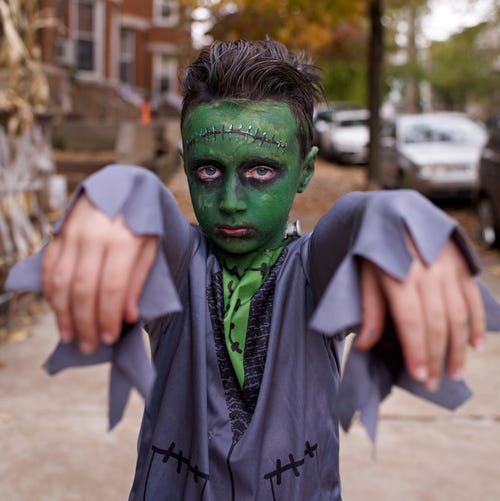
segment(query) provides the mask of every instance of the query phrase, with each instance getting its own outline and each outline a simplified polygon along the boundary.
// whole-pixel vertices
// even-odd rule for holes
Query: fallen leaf
[[[26,340],[29,334],[28,331],[24,329],[25,330],[14,330],[9,333],[7,338],[7,342],[12,343],[20,342]]]
[[[488,267],[488,271],[493,275],[497,277],[500,277],[500,264],[498,264]]]

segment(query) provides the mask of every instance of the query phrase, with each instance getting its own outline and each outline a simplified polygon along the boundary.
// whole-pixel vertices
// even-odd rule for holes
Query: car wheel
[[[482,242],[488,247],[492,247],[499,244],[499,236],[498,225],[495,219],[494,209],[491,201],[487,198],[483,198],[478,202],[477,211],[480,227],[480,237]]]
[[[400,168],[399,167],[395,176],[394,187],[395,189],[399,189],[403,188],[404,178],[404,174],[405,176],[403,169]]]

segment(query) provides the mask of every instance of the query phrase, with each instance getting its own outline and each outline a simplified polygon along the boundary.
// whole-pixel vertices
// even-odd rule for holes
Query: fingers
[[[42,265],[42,287],[48,302],[54,311],[62,342],[68,342],[72,340],[74,336],[72,317],[69,306],[69,288],[73,273],[77,252],[77,246],[69,242],[64,242],[60,237],[56,237],[47,247]]]
[[[426,371],[422,371],[422,375],[426,373],[425,386],[432,391],[438,388],[447,352],[448,334],[447,311],[452,311],[447,308],[441,284],[441,279],[439,273],[435,273],[431,270],[427,270],[423,263],[415,263],[415,268],[424,268],[421,270],[415,270],[422,276],[417,279],[417,296],[416,301],[420,301],[421,307],[420,306],[422,324],[424,331],[424,338],[422,344],[425,351],[426,364]],[[411,336],[410,332],[403,334],[406,336]]]
[[[430,265],[426,265],[413,247],[415,258],[410,268],[407,278],[403,281],[396,280],[375,266],[362,266],[361,275],[363,309],[363,327],[357,346],[361,349],[370,348],[373,344],[366,337],[369,323],[377,328],[381,318],[371,310],[377,308],[385,312],[384,299],[391,313],[399,338],[408,372],[415,379],[421,382],[430,390],[437,389],[445,363],[449,377],[456,380],[463,378],[467,343],[479,348],[485,341],[485,313],[479,289],[468,269],[464,259],[450,240],[444,247],[437,259]],[[377,332],[375,339],[381,337]],[[370,296],[378,296],[375,300]]]
[[[450,318],[449,333],[450,334],[449,345],[447,371],[451,379],[462,379],[464,371],[466,350],[467,344],[475,348],[481,348],[485,342],[486,328],[485,314],[480,292],[475,280],[470,276],[459,278],[458,287],[454,288],[450,287],[446,295],[450,304],[449,310],[456,313]]]
[[[408,373],[415,379],[421,383],[428,384],[430,380],[430,370],[428,362],[428,350],[426,334],[426,324],[424,320],[424,313],[417,284],[410,271],[411,280],[401,282],[386,274],[381,277],[380,283],[386,297],[399,338]]]
[[[449,341],[447,370],[450,377],[457,380],[462,379],[465,365],[465,359],[466,349],[470,331],[469,316],[469,310],[463,296],[460,284],[452,283],[444,284],[445,293],[444,296],[447,303],[447,310],[454,313],[448,316],[448,327]]]
[[[68,292],[69,309],[71,315],[74,334],[78,341],[79,349],[84,353],[92,353],[98,347],[98,332],[96,322],[97,294],[101,264],[101,257],[104,251],[105,244],[104,235],[98,235],[91,241],[84,239],[78,239],[78,252],[75,262],[73,275]]]
[[[449,340],[447,372],[452,379],[461,379],[463,376],[467,343],[476,348],[481,347],[485,340],[486,327],[484,307],[478,286],[469,271],[463,258],[452,243],[448,241],[438,259],[438,263],[446,261],[450,269],[447,277],[443,279],[445,291],[444,296],[446,300],[448,315],[448,326]]]
[[[82,195],[61,230],[47,246],[42,265],[42,288],[49,303],[54,310],[62,341],[67,342],[76,339],[80,350],[85,353],[92,353],[101,342],[112,343],[118,339],[123,321],[136,321],[138,317],[137,302],[156,255],[158,238],[151,236],[138,236],[133,234],[122,218],[110,219],[99,211]]]
[[[374,346],[380,339],[382,334],[385,321],[386,311],[386,305],[382,290],[378,282],[377,269],[374,264],[363,259],[360,266],[361,282],[362,325],[359,336],[357,337],[355,347],[361,350],[367,350]]]
[[[468,320],[469,331],[469,335],[468,339],[471,346],[478,349],[484,345],[486,338],[486,321],[483,303],[479,288],[475,280],[470,276],[462,281],[462,290],[467,304],[469,316]]]
[[[97,322],[101,340],[108,344],[116,341],[120,333],[123,320],[134,323],[138,318],[138,310],[137,303],[156,254],[156,237],[148,236],[131,238],[131,234],[123,221],[118,221],[114,238],[106,250],[97,298],[98,311]]]

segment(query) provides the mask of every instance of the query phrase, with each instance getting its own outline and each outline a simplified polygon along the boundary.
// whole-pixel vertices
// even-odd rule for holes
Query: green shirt
[[[228,353],[240,386],[243,387],[245,378],[244,367],[244,354],[250,307],[252,298],[259,289],[268,275],[271,268],[277,260],[287,243],[285,240],[279,247],[259,253],[242,265],[241,260],[234,256],[219,256],[223,274],[224,308],[224,329]]]

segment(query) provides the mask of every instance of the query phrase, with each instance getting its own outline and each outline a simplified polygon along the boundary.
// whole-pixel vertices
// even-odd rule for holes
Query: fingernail
[[[94,346],[91,342],[87,341],[83,341],[79,343],[79,350],[84,354],[91,354],[94,350]]]
[[[375,334],[375,330],[371,328],[369,328],[363,332],[363,336],[368,340],[372,339],[373,338]]]
[[[464,379],[464,375],[463,370],[459,369],[453,371],[450,376],[450,379],[454,381],[461,381]]]
[[[473,341],[473,348],[476,350],[481,351],[483,348],[484,350],[485,342],[483,338],[481,338]]]
[[[106,344],[112,344],[114,341],[115,336],[112,333],[108,332],[103,332],[101,336],[101,340]]]
[[[369,328],[360,332],[359,336],[357,337],[355,345],[358,348],[363,349],[366,347],[362,346],[366,343],[369,343],[373,338],[375,336],[375,332],[374,329]]]
[[[415,379],[420,382],[423,382],[427,380],[429,375],[428,373],[428,369],[424,366],[420,366],[415,369],[414,374]]]
[[[425,386],[427,390],[433,392],[437,390],[439,386],[439,379],[435,378],[432,378],[425,383]]]

